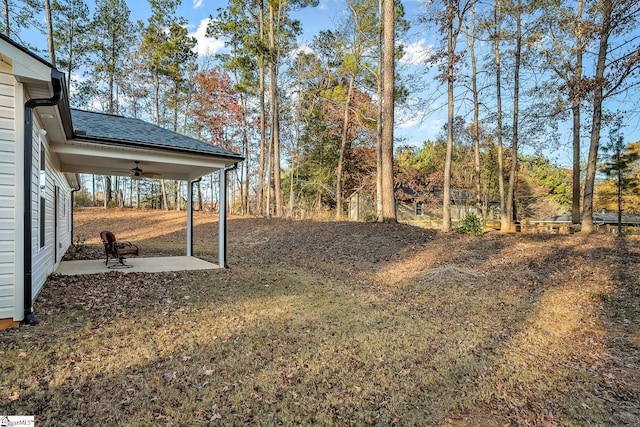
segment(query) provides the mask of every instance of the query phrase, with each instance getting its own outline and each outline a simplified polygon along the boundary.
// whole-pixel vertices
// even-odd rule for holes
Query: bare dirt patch
[[[44,425],[363,425],[534,426],[640,425],[639,342],[640,252],[637,239],[612,237],[489,235],[481,238],[441,234],[404,225],[232,218],[229,223],[229,271],[152,274],[109,273],[105,275],[51,278],[34,305],[42,322],[38,326],[0,332],[0,413],[33,414]],[[75,256],[100,257],[99,231],[110,228],[121,239],[136,242],[145,256],[185,254],[185,212],[91,210],[76,212],[75,232],[85,244]],[[196,215],[195,250],[203,259],[217,260],[217,217],[204,213]]]

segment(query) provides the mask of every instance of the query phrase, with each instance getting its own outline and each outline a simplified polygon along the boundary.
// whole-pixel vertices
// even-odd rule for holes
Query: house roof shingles
[[[85,138],[94,140],[153,148],[158,148],[214,155],[219,156],[236,158],[239,162],[243,159],[240,155],[229,150],[183,135],[171,131],[139,119],[75,109],[71,109],[72,120],[76,138]]]
[[[602,212],[600,213],[594,213],[594,221],[599,224],[617,224],[618,218],[617,212]],[[640,225],[640,216],[630,214],[622,213],[621,218],[622,224],[631,225]]]

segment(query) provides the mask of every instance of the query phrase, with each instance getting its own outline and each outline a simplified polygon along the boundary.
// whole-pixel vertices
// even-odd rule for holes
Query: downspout
[[[52,98],[31,99],[26,101],[24,113],[25,118],[24,135],[24,187],[25,191],[24,204],[24,223],[23,227],[24,251],[24,317],[23,322],[32,325],[38,324],[38,320],[32,305],[32,189],[32,170],[33,164],[32,160],[33,152],[33,109],[40,106],[54,106],[58,104],[62,98],[64,83],[63,84],[64,74],[57,70],[52,69],[51,74],[51,80],[54,92]]]

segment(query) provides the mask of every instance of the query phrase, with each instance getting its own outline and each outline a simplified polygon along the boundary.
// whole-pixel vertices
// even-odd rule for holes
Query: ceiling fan
[[[154,172],[144,172],[139,166],[140,161],[134,161],[135,163],[135,167],[131,169],[131,177],[135,180],[137,180],[143,178],[155,178],[153,177],[158,176],[161,174]]]

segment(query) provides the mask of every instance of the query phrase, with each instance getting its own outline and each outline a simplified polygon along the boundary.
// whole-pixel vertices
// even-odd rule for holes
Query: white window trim
[[[44,204],[42,202],[43,192],[42,177],[42,173],[44,170],[44,186],[46,190],[46,161],[47,151],[44,145],[44,141],[41,132],[37,132],[38,144],[39,149],[38,156],[38,173],[37,196],[38,215],[37,220],[38,237],[37,244],[37,253],[39,253],[46,248],[46,235],[44,240],[42,233],[46,233],[46,191],[44,195],[45,199]],[[44,210],[45,219],[44,220],[45,224],[44,228],[41,220],[42,210]],[[45,240],[43,245],[39,242]]]

